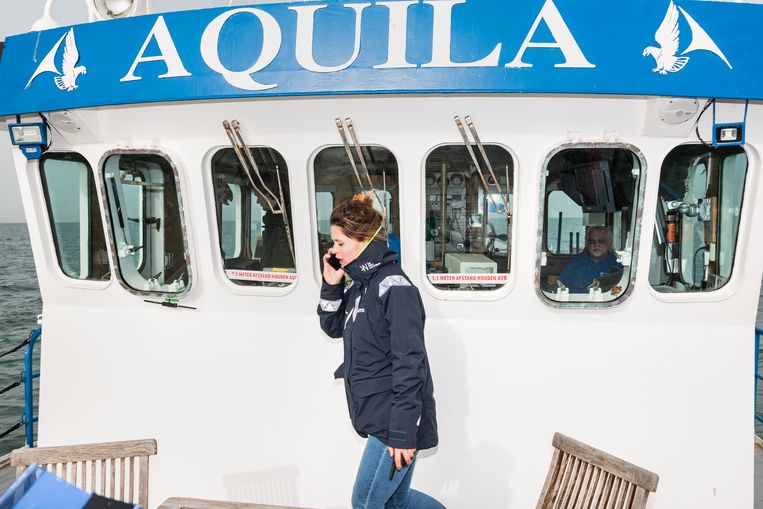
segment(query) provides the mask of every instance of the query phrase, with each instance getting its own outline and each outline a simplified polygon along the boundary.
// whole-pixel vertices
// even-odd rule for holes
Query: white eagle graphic
[[[731,70],[731,65],[723,53],[702,27],[681,7],[677,7],[671,0],[666,14],[655,34],[655,40],[661,47],[648,46],[644,49],[643,56],[652,56],[657,64],[653,71],[665,75],[669,72],[677,72],[684,68],[689,60],[689,56],[682,56],[693,51],[703,50],[712,52],[722,59]],[[679,23],[680,13],[683,15],[691,30],[691,41],[688,47],[677,56],[679,48]]]
[[[54,81],[58,88],[65,91],[71,91],[78,88],[76,81],[81,74],[86,74],[87,70],[85,66],[77,66],[79,59],[79,52],[77,47],[73,27],[69,32],[62,36],[42,61],[26,85],[25,89],[29,88],[31,84],[38,76],[47,72],[51,72],[55,74]],[[55,61],[59,48],[65,39],[65,43],[61,65],[60,72]]]

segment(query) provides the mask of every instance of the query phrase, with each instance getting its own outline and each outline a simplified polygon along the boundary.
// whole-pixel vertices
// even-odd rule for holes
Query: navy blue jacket
[[[617,259],[614,252],[610,251],[604,259],[597,261],[593,260],[587,251],[584,251],[568,262],[561,274],[559,278],[569,289],[572,293],[588,293],[588,286],[592,284],[593,280],[606,276],[614,272],[618,272],[623,270],[623,266]]]
[[[372,435],[391,447],[422,450],[436,446],[438,441],[433,384],[424,343],[425,311],[418,291],[396,262],[397,254],[387,248],[383,242],[376,240],[371,242],[358,258],[343,268],[352,279],[352,285],[345,291],[344,282],[333,286],[323,281],[318,312],[321,328],[332,338],[344,337],[344,361],[335,372],[335,378],[344,378],[349,413],[355,430],[363,437]]]

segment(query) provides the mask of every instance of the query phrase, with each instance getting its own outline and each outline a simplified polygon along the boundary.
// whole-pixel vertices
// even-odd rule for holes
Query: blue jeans
[[[410,489],[411,481],[415,464],[416,454],[410,466],[406,466],[402,459],[403,469],[399,471],[395,470],[393,480],[388,479],[393,460],[390,456],[386,445],[376,438],[369,436],[359,467],[352,495],[352,509],[446,509],[443,505],[433,498],[423,493]]]

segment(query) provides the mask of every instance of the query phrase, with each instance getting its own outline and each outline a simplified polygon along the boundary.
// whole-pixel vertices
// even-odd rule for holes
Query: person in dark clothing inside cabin
[[[613,275],[622,274],[623,267],[612,250],[612,234],[605,226],[590,226],[586,233],[586,245],[584,251],[567,263],[559,278],[566,287],[573,293],[586,293],[595,280]],[[603,288],[604,292],[610,288]]]
[[[397,255],[379,235],[384,219],[373,207],[370,197],[359,193],[352,200],[339,204],[330,216],[332,246],[323,258],[323,279],[318,310],[321,328],[331,337],[342,337],[344,342],[344,363],[335,371],[335,377],[344,379],[346,396],[352,424],[359,435],[368,438],[352,492],[352,509],[383,509],[388,506],[403,509],[445,509],[435,498],[409,488],[418,452],[438,445],[433,384],[424,342],[425,313],[419,292],[396,261]],[[341,267],[334,269],[328,260],[333,254]],[[345,290],[345,274],[353,280],[351,286]]]

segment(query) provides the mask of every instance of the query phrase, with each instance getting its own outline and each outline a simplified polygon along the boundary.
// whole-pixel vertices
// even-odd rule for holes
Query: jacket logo
[[[381,265],[381,263],[373,262],[366,262],[368,263],[361,264],[360,267],[361,271],[365,272],[373,269]]]
[[[87,70],[85,66],[77,66],[79,59],[79,52],[77,47],[73,27],[69,32],[62,36],[41,62],[26,85],[25,90],[28,89],[32,82],[39,76],[45,73],[50,72],[55,74],[54,81],[58,88],[65,91],[72,91],[78,88],[76,81],[81,74],[86,74]],[[61,70],[57,67],[56,59],[59,48],[64,42],[64,48],[61,63]]]
[[[731,70],[731,65],[723,53],[698,22],[681,7],[677,7],[671,0],[666,14],[655,34],[655,40],[661,47],[648,46],[643,51],[643,56],[651,56],[655,59],[656,67],[652,71],[664,75],[680,71],[689,62],[689,57],[684,55],[693,51],[705,50],[713,53],[723,60]],[[691,31],[691,40],[688,46],[681,52],[681,56],[677,56],[679,48],[679,25],[680,13],[684,17]]]
[[[358,296],[355,301],[353,309],[349,311],[346,311],[346,318],[344,326],[346,327],[351,318],[354,324],[356,318],[359,313],[364,313],[365,309],[359,307],[359,303],[362,296]]]

